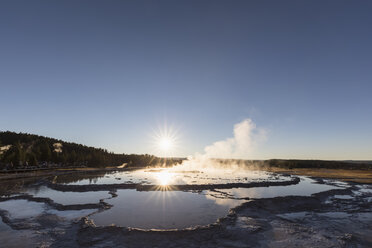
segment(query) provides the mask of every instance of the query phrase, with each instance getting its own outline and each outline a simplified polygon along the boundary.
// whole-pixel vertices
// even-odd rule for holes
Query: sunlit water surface
[[[120,171],[108,173],[94,174],[77,174],[73,176],[69,175],[56,177],[54,182],[58,183],[72,185],[106,184],[133,184],[156,185],[178,185],[211,184],[244,183],[264,181],[281,181],[288,180],[288,177],[282,176],[264,171],[244,170],[213,169],[193,170],[179,170],[171,168],[165,169],[148,169],[132,171]]]

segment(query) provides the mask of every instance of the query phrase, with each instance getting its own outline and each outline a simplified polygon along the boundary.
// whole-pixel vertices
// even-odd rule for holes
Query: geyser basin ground
[[[2,196],[0,200],[0,212],[4,232],[9,237],[16,237],[23,232],[29,240],[33,246],[72,247],[142,247],[157,246],[168,247],[177,246],[200,247],[202,244],[207,247],[266,247],[271,243],[275,247],[308,246],[318,244],[331,245],[356,242],[367,245],[370,226],[372,190],[369,185],[355,185],[333,181],[319,180],[303,177],[299,179],[288,175],[246,170],[232,170],[225,174],[218,170],[213,171],[189,170],[174,168],[85,174],[78,173],[38,180],[31,184]],[[345,234],[342,228],[348,232],[359,233],[356,241]],[[315,234],[301,241],[310,228]],[[350,225],[354,222],[352,230],[343,226]],[[155,228],[159,231],[148,231]],[[316,243],[315,238],[321,241]]]

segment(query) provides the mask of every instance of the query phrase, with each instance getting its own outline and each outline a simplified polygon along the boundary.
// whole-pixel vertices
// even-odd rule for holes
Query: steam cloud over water
[[[205,147],[203,155],[198,153],[194,156],[190,156],[182,165],[190,167],[215,167],[216,163],[211,160],[214,159],[249,159],[255,149],[258,145],[266,140],[267,135],[267,131],[262,128],[258,128],[254,122],[250,119],[246,119],[236,124],[235,123],[233,132],[234,136],[221,141],[214,142],[213,144]],[[230,166],[237,165],[236,162],[231,162],[227,162]]]
[[[255,147],[260,143],[266,140],[266,130],[261,128],[257,128],[255,123],[250,119],[246,119],[241,122],[234,125],[234,137],[222,141],[218,141],[209,146],[205,147],[205,152],[204,156],[208,158],[221,158],[248,159]]]

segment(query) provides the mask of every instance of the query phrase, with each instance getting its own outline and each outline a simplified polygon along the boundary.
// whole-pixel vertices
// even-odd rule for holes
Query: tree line
[[[100,148],[90,147],[83,145],[64,141],[52,138],[31,134],[6,131],[0,133],[0,148],[3,148],[0,152],[0,167],[13,168],[32,166],[38,166],[52,164],[60,166],[80,166],[97,167],[118,166],[126,163],[128,167],[153,166],[163,164],[168,165],[179,162],[177,159],[166,159],[147,154],[140,155],[138,154],[116,154]]]
[[[332,169],[350,169],[371,170],[372,168],[372,161],[342,161],[320,160],[301,160],[293,159],[289,160],[281,159],[272,159],[264,161],[264,166],[284,168],[287,169],[306,168],[319,169],[323,168]]]

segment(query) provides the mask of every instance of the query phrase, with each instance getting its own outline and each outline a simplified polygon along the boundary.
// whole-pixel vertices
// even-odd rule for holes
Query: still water
[[[231,204],[219,204],[212,198],[207,197],[204,193],[199,193],[176,191],[162,191],[140,192],[133,190],[118,190],[118,197],[106,201],[114,206],[110,209],[91,216],[95,224],[101,226],[114,224],[119,226],[134,227],[144,229],[181,229],[201,225],[207,225],[213,223],[219,218],[227,215],[230,208],[241,204],[244,201],[236,200]]]

